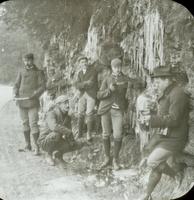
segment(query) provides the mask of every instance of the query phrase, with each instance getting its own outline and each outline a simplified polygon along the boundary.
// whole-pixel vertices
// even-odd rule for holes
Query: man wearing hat
[[[24,68],[22,68],[19,72],[13,89],[14,97],[18,99],[17,103],[19,107],[21,119],[22,119],[24,136],[26,144],[25,149],[27,150],[31,150],[30,132],[32,134],[34,142],[35,148],[35,155],[39,155],[39,148],[37,142],[39,135],[39,128],[38,124],[39,116],[38,118],[39,104],[39,98],[44,91],[45,89],[45,79],[43,71],[40,70],[35,66],[34,61],[34,57],[32,53],[25,55],[23,59],[24,64]]]
[[[96,102],[97,89],[98,87],[97,72],[93,66],[89,65],[87,57],[83,56],[82,56],[78,58],[79,66],[81,70],[78,75],[78,79],[75,85],[78,90],[80,91],[80,95],[78,105],[78,137],[81,137],[82,135],[84,120],[85,115],[86,115],[87,133],[87,140],[90,142],[92,138],[93,123],[94,117],[94,110]]]
[[[69,115],[68,116],[69,106],[69,101],[67,96],[65,95],[60,95],[55,101],[55,105],[52,107],[50,109],[46,114],[45,120],[45,124],[41,132],[41,134],[38,141],[40,145],[41,149],[47,152],[47,162],[51,165],[55,165],[56,160],[61,166],[62,164],[62,167],[65,163],[63,159],[63,154],[67,152],[75,150],[78,147],[76,142],[74,140],[71,128],[71,119]]]
[[[113,129],[114,146],[113,165],[114,170],[120,170],[119,161],[119,153],[121,148],[122,142],[123,117],[123,115],[127,108],[127,102],[126,95],[128,84],[128,79],[122,72],[122,61],[118,58],[116,58],[111,61],[111,67],[112,71],[111,75],[107,77],[102,83],[100,90],[98,92],[97,96],[100,101],[98,110],[98,114],[101,115],[101,121],[103,132],[103,142],[105,154],[105,160],[101,167],[105,167],[111,163],[110,150],[111,144],[110,137]]]
[[[188,129],[189,107],[189,98],[182,87],[175,81],[173,81],[174,75],[171,71],[169,67],[162,66],[155,69],[152,77],[157,85],[160,93],[160,97],[158,99],[158,110],[156,115],[152,115],[147,117],[146,124],[148,123],[151,128],[158,128],[161,130],[159,135],[155,136],[155,134],[151,140],[152,146],[151,152],[147,159],[147,164],[151,169],[151,171],[147,187],[146,193],[142,199],[145,200],[151,199],[151,194],[156,186],[160,180],[163,173],[173,178],[175,178],[177,170],[175,163],[171,167],[167,162],[171,158],[176,157],[176,155],[183,151],[188,140]],[[154,137],[157,139],[154,141]]]

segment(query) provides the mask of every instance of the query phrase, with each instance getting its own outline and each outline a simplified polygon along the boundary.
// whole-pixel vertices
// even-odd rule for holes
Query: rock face
[[[139,77],[144,80],[147,79],[154,68],[160,65],[169,65],[172,67],[179,65],[182,70],[186,70],[189,77],[189,82],[187,89],[193,94],[194,71],[193,56],[194,40],[193,32],[194,26],[194,22],[193,17],[185,7],[170,0],[104,0],[96,1],[94,0],[87,3],[87,8],[81,5],[73,4],[70,7],[73,11],[75,7],[85,8],[84,15],[74,26],[67,29],[62,33],[56,34],[51,38],[48,52],[45,55],[45,67],[58,66],[64,68],[68,78],[74,81],[79,70],[76,61],[78,55],[82,53],[88,56],[92,62],[97,62],[96,67],[105,66],[109,66],[112,58],[117,57],[121,57],[123,61],[125,74],[132,76]],[[82,15],[79,12],[73,15],[79,17]],[[192,127],[192,120],[194,116],[191,111],[191,125]],[[193,136],[191,127],[191,140]]]
[[[56,50],[61,56],[66,65],[71,68],[75,68],[77,54],[83,52],[93,61],[100,60],[101,63],[108,65],[110,64],[110,59],[117,56],[121,56],[128,71],[132,70],[141,76],[145,75],[144,69],[148,69],[151,74],[153,68],[159,65],[168,64],[170,63],[173,66],[179,63],[185,68],[192,69],[193,49],[193,37],[192,33],[194,21],[192,16],[186,8],[170,0],[120,0],[116,1],[110,0],[102,0],[97,3],[96,1],[91,1],[88,9],[90,9],[90,19],[87,23],[86,17],[82,17],[79,21],[79,25],[77,22],[76,36],[74,33],[75,26],[72,28],[52,37],[50,43],[50,50],[56,48]],[[87,26],[89,31],[86,32]],[[76,16],[79,17],[79,12]],[[58,58],[52,60],[59,60]]]

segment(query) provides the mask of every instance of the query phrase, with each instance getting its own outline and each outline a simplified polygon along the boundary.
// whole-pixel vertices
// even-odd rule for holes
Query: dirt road
[[[1,109],[0,118],[0,185],[0,198],[7,200],[11,200],[15,199],[20,200],[62,200],[60,199],[69,200],[74,200],[72,199],[81,200],[93,199],[86,191],[82,183],[83,177],[78,176],[61,170],[55,167],[49,167],[45,162],[42,156],[41,157],[35,156],[29,152],[18,152],[18,148],[23,146],[24,144],[20,122],[17,109],[13,102],[10,101],[2,111]]]

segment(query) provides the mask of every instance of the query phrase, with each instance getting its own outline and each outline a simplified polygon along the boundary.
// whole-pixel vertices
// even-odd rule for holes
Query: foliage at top
[[[91,13],[92,11],[91,3],[96,1],[84,0],[81,1],[79,0],[32,0],[34,1],[29,0],[11,0],[2,4],[2,5],[6,10],[5,14],[2,16],[2,20],[7,23],[10,29],[14,30],[18,28],[22,29],[35,38],[40,41],[44,45],[46,45],[53,34],[64,32],[65,33],[71,31],[71,34],[68,35],[69,39],[70,40],[78,34],[86,33],[87,31]]]

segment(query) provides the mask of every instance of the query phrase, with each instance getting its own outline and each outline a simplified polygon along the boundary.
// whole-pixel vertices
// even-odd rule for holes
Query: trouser
[[[174,156],[174,154],[173,152],[166,149],[160,147],[156,147],[149,156],[147,161],[147,165],[152,169],[149,177],[149,181],[148,182],[146,195],[149,196],[150,196],[156,186],[159,182],[161,178],[163,173],[173,178],[174,178],[176,174],[176,170],[168,165],[167,161],[172,157]]]
[[[68,140],[62,138],[61,134],[60,134],[56,132],[51,132],[49,133],[41,134],[39,138],[38,143],[42,150],[48,152],[50,154],[55,151],[59,151],[62,154],[68,152],[73,151],[75,147],[75,144],[73,143],[68,142]]]
[[[39,117],[38,113],[39,109],[38,107],[29,108],[25,108],[19,107],[20,115],[22,121],[23,129],[24,132],[28,132],[28,131],[32,133],[30,134],[35,134],[39,133],[39,128],[38,123]]]
[[[122,140],[123,121],[123,112],[121,110],[117,109],[110,109],[110,110],[101,116],[101,121],[103,133],[103,137],[104,139],[109,138],[113,129],[113,134],[114,140],[118,140],[118,141]]]
[[[95,99],[90,96],[85,92],[80,98],[78,102],[78,114],[81,115],[85,115],[85,113],[87,117],[93,116],[94,112],[95,103],[96,103]]]
[[[174,155],[174,153],[173,152],[166,149],[160,147],[156,147],[151,153],[148,157],[147,162],[148,167],[153,168],[155,168],[161,164],[161,163],[169,161],[170,158],[171,160]]]
[[[84,119],[83,119],[86,113],[86,117],[87,131],[89,139],[91,137],[91,133],[93,128],[93,123],[94,113],[95,103],[96,103],[94,98],[90,97],[86,92],[80,97],[78,104],[78,113],[79,117],[78,121],[79,131],[79,135],[82,135],[82,131]]]

